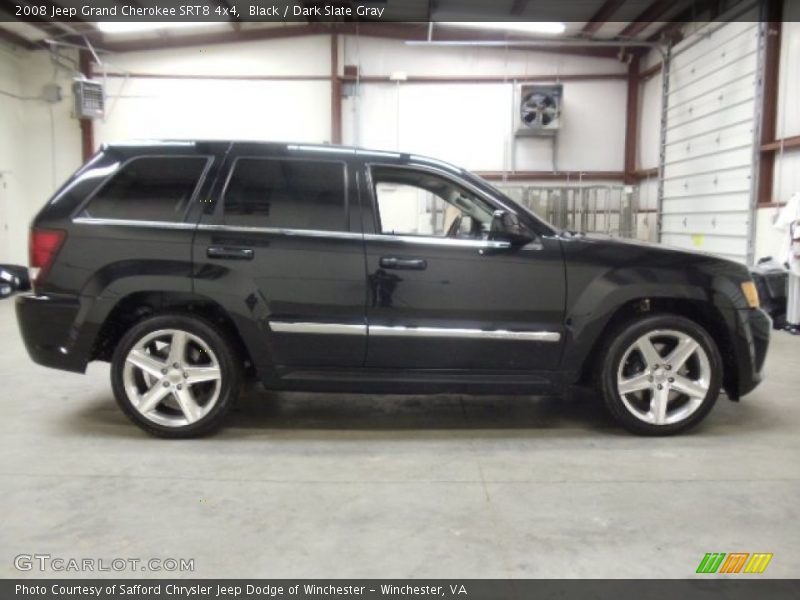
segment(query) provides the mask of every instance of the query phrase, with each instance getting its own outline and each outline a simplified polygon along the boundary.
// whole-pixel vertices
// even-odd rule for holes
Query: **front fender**
[[[622,308],[644,299],[665,299],[698,303],[711,307],[723,319],[737,309],[746,307],[737,280],[744,267],[710,256],[677,251],[659,247],[606,240],[577,239],[564,241],[567,278],[567,298],[565,312],[565,341],[562,359],[562,370],[578,372],[597,344],[611,320]],[[726,322],[725,327],[736,326]]]

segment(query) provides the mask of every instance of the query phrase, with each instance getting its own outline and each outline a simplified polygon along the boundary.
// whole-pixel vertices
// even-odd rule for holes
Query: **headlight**
[[[752,308],[759,308],[760,304],[757,288],[752,280],[750,281],[746,281],[741,283],[741,289],[747,301],[748,305]]]

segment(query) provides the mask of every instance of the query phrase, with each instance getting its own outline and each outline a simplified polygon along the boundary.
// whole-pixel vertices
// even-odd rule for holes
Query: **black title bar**
[[[154,600],[166,599],[179,600],[266,600],[276,598],[310,600],[336,599],[347,600],[497,600],[570,599],[619,600],[630,598],[645,598],[649,600],[709,600],[714,599],[737,600],[764,598],[771,600],[796,600],[800,595],[800,581],[750,578],[724,579],[713,577],[689,580],[376,580],[300,580],[296,579],[276,580],[116,580],[112,579],[56,580],[0,580],[0,597],[4,600],[84,600],[88,599],[111,600],[123,599]]]
[[[314,23],[337,22],[397,22],[416,23],[439,22],[588,22],[595,18],[603,0],[540,0],[512,3],[490,0],[479,3],[472,0],[287,0],[4,0],[0,5],[0,21],[87,23],[110,21],[142,22],[295,22]],[[715,7],[720,3],[703,0],[673,0],[670,10],[661,12],[656,20],[660,22],[691,22],[720,16]],[[738,20],[756,20],[764,0],[741,0],[729,6],[753,6],[754,12],[748,15],[732,17]],[[603,20],[614,23],[616,14],[611,14]],[[620,4],[615,13],[624,14]]]

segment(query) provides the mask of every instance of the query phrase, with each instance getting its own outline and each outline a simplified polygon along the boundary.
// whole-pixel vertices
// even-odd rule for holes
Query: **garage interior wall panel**
[[[710,24],[674,48],[670,71],[664,162],[663,197],[661,207],[661,241],[669,245],[712,252],[741,262],[751,259],[750,234],[753,200],[753,163],[755,136],[754,118],[757,114],[760,26],[754,22],[732,22],[725,24]]]
[[[563,125],[558,137],[558,152],[554,166],[551,138],[514,138],[516,105],[514,78],[528,75],[551,76],[556,83],[561,75],[590,74],[624,74],[627,68],[620,61],[548,53],[474,47],[445,47],[410,45],[397,41],[348,36],[343,38],[345,64],[357,65],[362,76],[453,77],[508,77],[508,82],[486,83],[418,83],[411,81],[360,85],[357,95],[343,101],[343,143],[381,149],[391,149],[429,155],[475,170],[509,170],[532,171],[547,170],[622,171],[624,162],[624,138],[627,84],[622,80],[564,81]],[[586,143],[600,139],[603,143]]]
[[[96,144],[136,139],[222,139],[292,141],[321,143],[330,140],[330,110],[321,109],[330,97],[330,83],[326,81],[251,81],[247,80],[123,79],[109,79],[108,87],[110,110],[105,119],[95,122]]]
[[[0,95],[0,229],[0,263],[28,264],[28,229],[31,221],[40,208],[56,189],[81,163],[80,131],[77,121],[71,118],[70,89],[73,73],[54,65],[46,52],[12,52],[0,47],[0,90],[6,93]],[[64,99],[52,105],[41,98],[44,84],[55,84],[60,86]]]
[[[330,107],[331,84],[326,78],[330,76],[330,40],[328,36],[312,36],[283,40],[234,44],[121,54],[110,57],[104,68],[109,72],[130,76],[107,78],[108,108],[106,118],[95,122],[95,144],[116,142],[133,139],[225,139],[321,142],[330,141],[331,121]],[[271,80],[266,78],[288,76],[305,80]],[[103,79],[103,68],[96,68],[95,78]],[[156,75],[161,77],[136,77],[141,74]]]

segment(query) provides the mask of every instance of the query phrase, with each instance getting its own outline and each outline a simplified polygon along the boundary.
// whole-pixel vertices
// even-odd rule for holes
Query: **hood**
[[[613,237],[606,234],[590,233],[562,232],[561,237],[569,246],[573,243],[583,248],[583,252],[595,253],[603,262],[610,261],[616,264],[639,264],[643,266],[667,266],[686,269],[700,268],[704,271],[728,276],[741,281],[750,279],[749,269],[744,264],[703,251],[680,248],[639,240]]]

